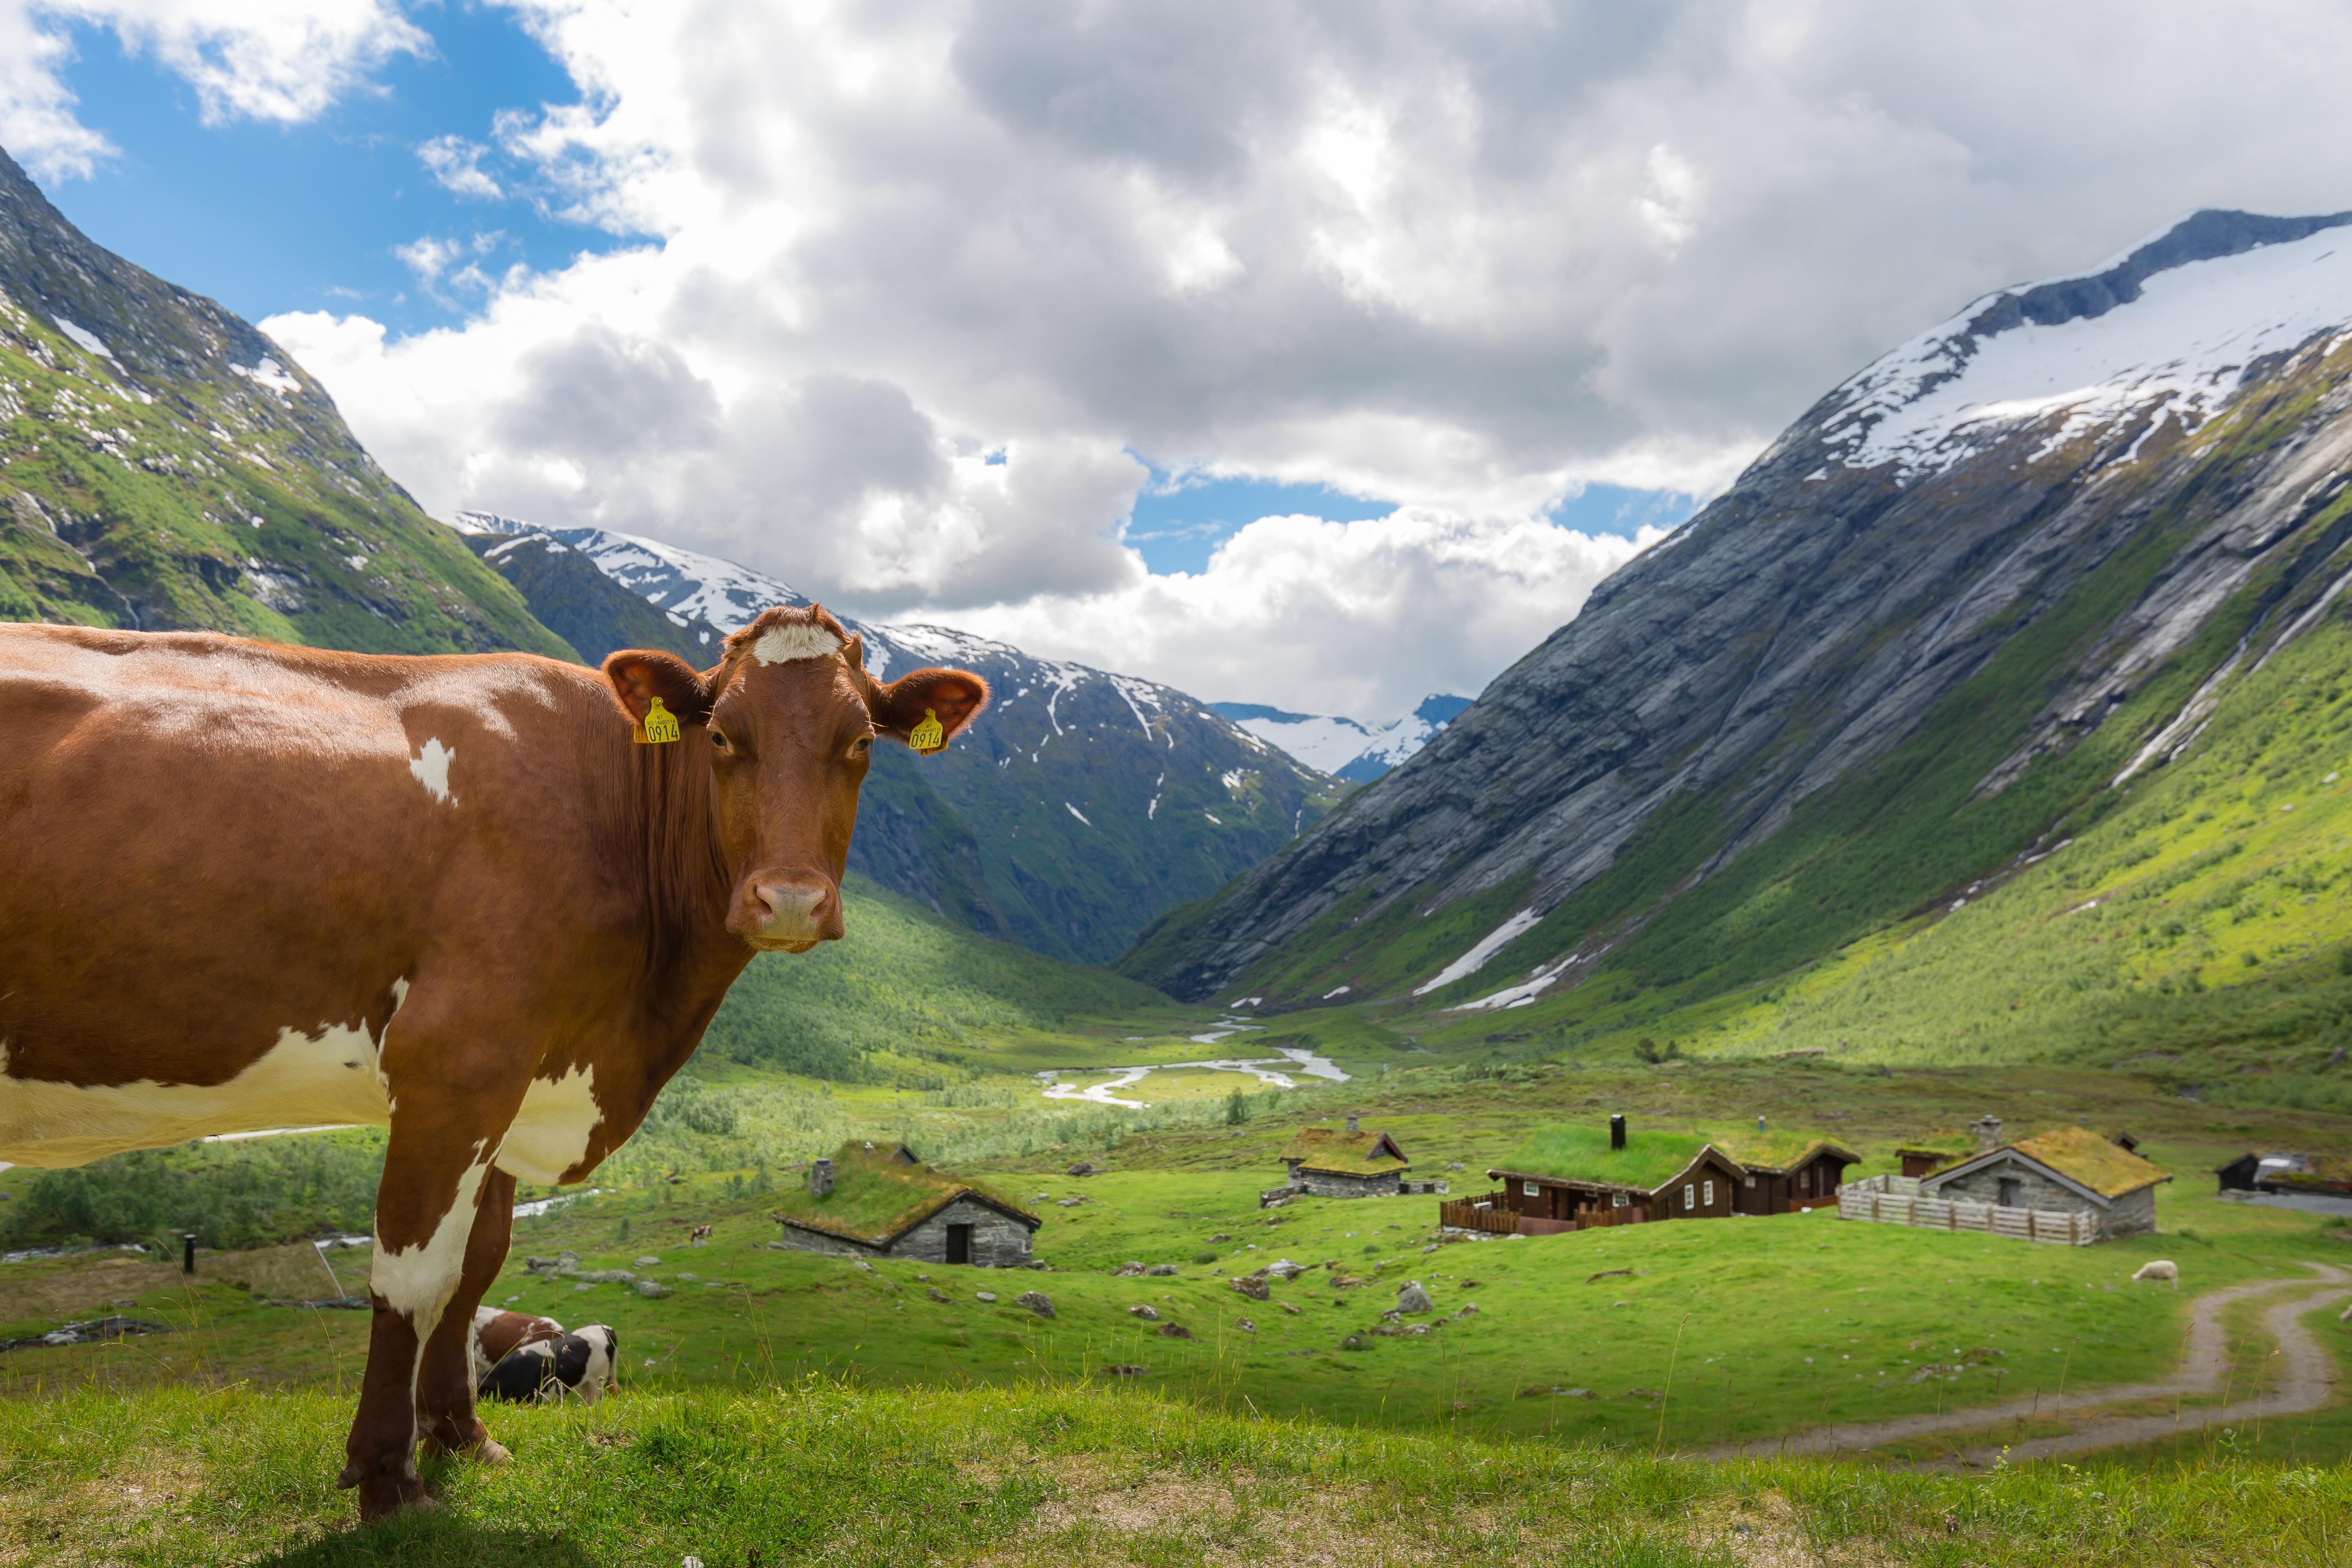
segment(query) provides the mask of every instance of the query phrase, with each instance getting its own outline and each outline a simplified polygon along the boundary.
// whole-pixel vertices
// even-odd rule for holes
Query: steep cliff
[[[522,648],[563,657],[571,651],[533,619],[513,590],[473,558],[455,533],[427,519],[355,441],[326,393],[275,343],[216,304],[165,282],[90,242],[68,223],[5,153],[0,153],[0,617],[152,629],[204,628],[367,651],[431,652]]]
[[[1148,931],[1120,967],[1178,994],[1288,1005],[1400,995],[1420,1006],[1497,1011],[1596,981],[1697,996],[1769,978],[1945,898],[2113,806],[2133,773],[2175,756],[2229,684],[2337,611],[2352,558],[2352,215],[2288,219],[2202,211],[2090,274],[1988,295],[1822,398],[1701,515],[1597,589],[1580,614],[1513,667],[1427,747],[1283,852]]]

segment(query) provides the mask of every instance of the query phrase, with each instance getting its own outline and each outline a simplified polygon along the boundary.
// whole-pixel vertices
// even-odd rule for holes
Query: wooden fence
[[[1447,1227],[1507,1235],[1518,1233],[1517,1215],[1510,1211],[1466,1200],[1440,1203],[1441,1225]]]
[[[2096,1215],[2087,1211],[2032,1209],[1971,1202],[1938,1200],[1919,1195],[1916,1178],[1873,1177],[1845,1184],[1838,1195],[1839,1218],[1963,1232],[1974,1232],[2058,1245],[2086,1246],[2100,1239]],[[1910,1191],[1890,1190],[1894,1184],[1907,1184]]]
[[[1575,1219],[1559,1220],[1517,1214],[1498,1203],[1465,1200],[1444,1203],[1439,1207],[1442,1226],[1504,1235],[1547,1236],[1644,1222],[1650,1217],[1646,1207],[1639,1205],[1588,1211]]]

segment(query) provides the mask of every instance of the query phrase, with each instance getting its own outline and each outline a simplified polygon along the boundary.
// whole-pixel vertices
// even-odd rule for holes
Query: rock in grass
[[[1196,1337],[1188,1330],[1180,1324],[1170,1322],[1162,1324],[1158,1331],[1160,1336],[1192,1341]]]
[[[635,1282],[635,1292],[643,1299],[656,1300],[674,1295],[673,1289],[648,1279]]]
[[[1236,1320],[1235,1328],[1240,1331],[1253,1334],[1256,1332],[1256,1327],[1251,1319],[1244,1317]]]
[[[1155,1308],[1149,1305],[1134,1305],[1127,1309],[1129,1314],[1149,1321],[1159,1321],[1159,1315]]]
[[[1433,1304],[1419,1281],[1410,1281],[1400,1289],[1396,1308],[1397,1312],[1409,1314],[1428,1312],[1433,1310]]]
[[[994,1292],[984,1290],[975,1291],[976,1299],[983,1303],[993,1304],[997,1301],[998,1298]]]
[[[1057,1315],[1053,1301],[1042,1292],[1033,1290],[1023,1293],[1015,1299],[1017,1304],[1025,1307],[1037,1316],[1046,1319],[1054,1319]]]
[[[928,1289],[929,1299],[935,1302],[944,1304],[950,1302],[951,1298],[940,1291],[935,1286]]]
[[[1143,1366],[1130,1363],[1112,1363],[1105,1366],[1101,1369],[1104,1375],[1115,1377],[1139,1377],[1144,1374],[1146,1370]]]
[[[1245,1276],[1233,1279],[1230,1283],[1234,1290],[1253,1300],[1263,1301],[1269,1300],[1269,1287],[1265,1279],[1258,1276]]]
[[[1139,1260],[1121,1264],[1110,1271],[1113,1277],[1139,1277],[1144,1274],[1146,1266]]]
[[[1144,1271],[1149,1277],[1171,1277],[1180,1274],[1179,1267],[1172,1264],[1162,1264],[1151,1266]]]

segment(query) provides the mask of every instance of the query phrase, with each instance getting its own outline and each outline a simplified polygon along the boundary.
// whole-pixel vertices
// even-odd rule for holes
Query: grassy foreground
[[[627,1396],[596,1407],[509,1414],[500,1426],[516,1458],[498,1470],[449,1462],[434,1478],[444,1509],[358,1531],[322,1458],[339,1441],[348,1406],[330,1394],[174,1389],[0,1405],[0,1561],[123,1563],[678,1564],[982,1563],[1546,1563],[1639,1565],[1787,1563],[2306,1565],[2344,1563],[2352,1529],[2352,1471],[2191,1462],[2156,1475],[2047,1467],[1968,1479],[1797,1463],[1696,1464],[1522,1441],[1510,1445],[1214,1414],[1139,1392],[1037,1384],[1005,1389],[870,1391],[810,1379],[768,1393]]]

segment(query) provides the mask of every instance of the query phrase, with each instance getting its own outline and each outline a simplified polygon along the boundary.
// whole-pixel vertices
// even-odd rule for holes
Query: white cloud
[[[479,160],[492,150],[454,133],[431,139],[417,147],[419,159],[436,183],[457,195],[496,200],[505,194],[495,179],[479,168]]]
[[[1475,695],[1497,673],[1575,615],[1594,584],[1662,534],[1644,529],[1638,539],[1592,538],[1533,520],[1468,519],[1408,510],[1385,518],[1345,524],[1307,516],[1268,517],[1249,524],[1218,548],[1201,574],[1147,575],[1139,571],[1113,589],[1081,595],[1050,595],[955,616],[956,624],[1046,656],[1119,663],[1204,698],[1259,700],[1298,711],[1346,714],[1377,723],[1400,716],[1433,690]]]
[[[581,104],[499,116],[497,179],[476,144],[445,138],[419,155],[454,190],[530,190],[552,209],[637,243],[538,276],[417,249],[419,276],[474,313],[451,328],[394,342],[359,318],[278,317],[267,325],[325,382],[378,456],[437,513],[465,507],[623,527],[745,559],[857,610],[982,623],[1097,662],[1286,703],[1286,683],[1381,711],[1431,686],[1475,687],[1564,615],[1620,547],[1549,530],[1543,509],[1589,479],[1711,493],[1792,416],[1863,363],[1990,287],[2077,268],[2199,204],[2305,212],[2352,205],[2324,148],[2352,139],[2335,63],[2352,53],[2352,12],[2284,0],[2166,15],[2115,1],[1889,7],[1852,0],[1666,0],[1652,5],[977,0],[626,6],[600,0],[519,0],[514,8],[580,85]],[[100,18],[198,82],[209,112],[289,117],[414,38],[383,5],[106,7],[94,1],[37,15]],[[1144,471],[1131,453],[1164,468],[1322,482],[1406,508],[1380,524],[1254,524],[1199,578],[1151,583],[1116,534]],[[103,155],[54,88],[57,38],[5,11],[35,53],[0,84],[63,164]],[[1371,586],[1381,571],[1439,577],[1447,614],[1486,611],[1465,654]]]

